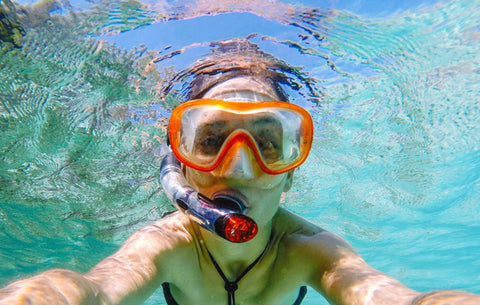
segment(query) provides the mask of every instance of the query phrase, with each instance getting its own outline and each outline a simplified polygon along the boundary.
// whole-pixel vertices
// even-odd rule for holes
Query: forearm
[[[357,304],[372,305],[404,305],[411,304],[412,300],[420,293],[407,287],[397,280],[379,271],[374,269],[367,264],[359,256],[353,255],[343,257],[339,262],[322,275],[322,288],[330,302],[337,305]]]
[[[103,298],[98,288],[81,274],[69,270],[56,269],[45,272],[31,278],[15,282],[0,290],[0,304],[19,305],[28,304],[37,305],[66,304],[64,305],[83,304],[108,304]]]
[[[434,291],[423,293],[418,296],[412,301],[411,305],[469,305],[480,304],[480,296],[475,294],[457,290],[437,290],[439,291]]]
[[[85,278],[96,284],[97,287],[101,287],[103,293],[108,296],[108,300],[113,304],[142,304],[158,287],[161,283],[161,279],[154,264],[153,265],[149,259],[142,261],[139,257],[139,261],[126,258],[118,253],[101,262],[85,274]]]
[[[155,262],[164,251],[164,247],[172,248],[172,243],[167,243],[170,237],[170,231],[161,231],[157,225],[150,225],[139,230],[129,238],[119,251],[101,262],[84,275],[68,270],[51,270],[31,278],[13,283],[0,291],[0,305],[12,305],[27,304],[40,305],[63,304],[67,305],[82,304],[94,305],[133,304],[142,304],[158,287],[163,281]],[[166,261],[170,261],[167,257]]]
[[[432,291],[425,293],[420,293],[405,286],[396,280],[388,276],[377,271],[373,270],[371,273],[367,272],[356,276],[354,285],[348,281],[340,281],[337,285],[331,286],[330,295],[332,304],[361,304],[390,305],[394,304],[403,305],[480,305],[480,296],[475,294],[457,290],[442,290]]]
[[[332,282],[326,287],[327,297],[332,304],[341,305],[353,304],[376,305],[408,305],[419,293],[410,289],[391,277],[380,273],[374,272],[370,274],[364,274],[353,276],[346,280],[340,280],[336,283]]]

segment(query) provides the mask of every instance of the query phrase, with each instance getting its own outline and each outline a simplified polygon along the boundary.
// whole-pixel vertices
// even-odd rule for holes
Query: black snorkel
[[[249,217],[243,214],[244,206],[233,198],[228,197],[222,197],[210,199],[195,190],[189,185],[184,176],[181,168],[181,164],[176,158],[171,150],[163,159],[161,163],[160,174],[160,181],[167,196],[177,208],[189,216],[191,219],[204,228],[214,233],[231,242],[238,243],[246,242],[252,239],[258,233],[258,228],[255,222]],[[238,206],[239,212],[227,207],[229,206]]]

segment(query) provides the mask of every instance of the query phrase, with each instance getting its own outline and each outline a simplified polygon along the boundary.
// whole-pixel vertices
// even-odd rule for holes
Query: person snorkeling
[[[220,46],[219,51],[233,51],[201,61],[193,70],[195,78],[190,86],[187,101],[174,109],[169,122],[169,143],[171,150],[161,162],[160,177],[165,192],[179,210],[136,231],[117,252],[102,261],[85,274],[59,269],[51,270],[30,278],[13,283],[0,291],[0,304],[141,304],[158,288],[162,286],[167,304],[255,305],[260,304],[299,305],[310,287],[319,292],[332,304],[480,304],[480,296],[460,291],[445,290],[422,293],[412,290],[393,278],[370,267],[345,240],[290,212],[280,206],[282,196],[292,186],[294,169],[301,165],[308,156],[313,140],[313,121],[306,110],[288,101],[281,85],[287,78],[271,67],[275,64],[249,43],[230,42]]]

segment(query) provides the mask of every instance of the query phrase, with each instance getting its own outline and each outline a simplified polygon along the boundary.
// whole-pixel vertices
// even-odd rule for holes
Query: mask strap
[[[269,242],[266,247],[257,259],[245,269],[235,281],[229,281],[207,248],[207,251],[211,260],[220,276],[221,276],[225,283],[224,289],[228,292],[228,305],[235,305],[235,292],[238,288],[238,282],[257,264],[264,255],[269,246],[270,242]]]

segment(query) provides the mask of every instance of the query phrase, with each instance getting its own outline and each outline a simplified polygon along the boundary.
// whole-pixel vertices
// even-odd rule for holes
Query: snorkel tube
[[[181,164],[176,158],[171,150],[163,159],[161,163],[160,174],[160,181],[167,196],[177,208],[187,214],[191,219],[204,228],[218,235],[231,242],[238,243],[246,242],[252,239],[258,233],[258,228],[255,222],[249,217],[243,214],[244,207],[232,198],[210,199],[195,190],[189,185],[184,176],[181,168]],[[231,205],[239,206],[240,211],[235,211],[224,206],[225,201],[231,201]]]

